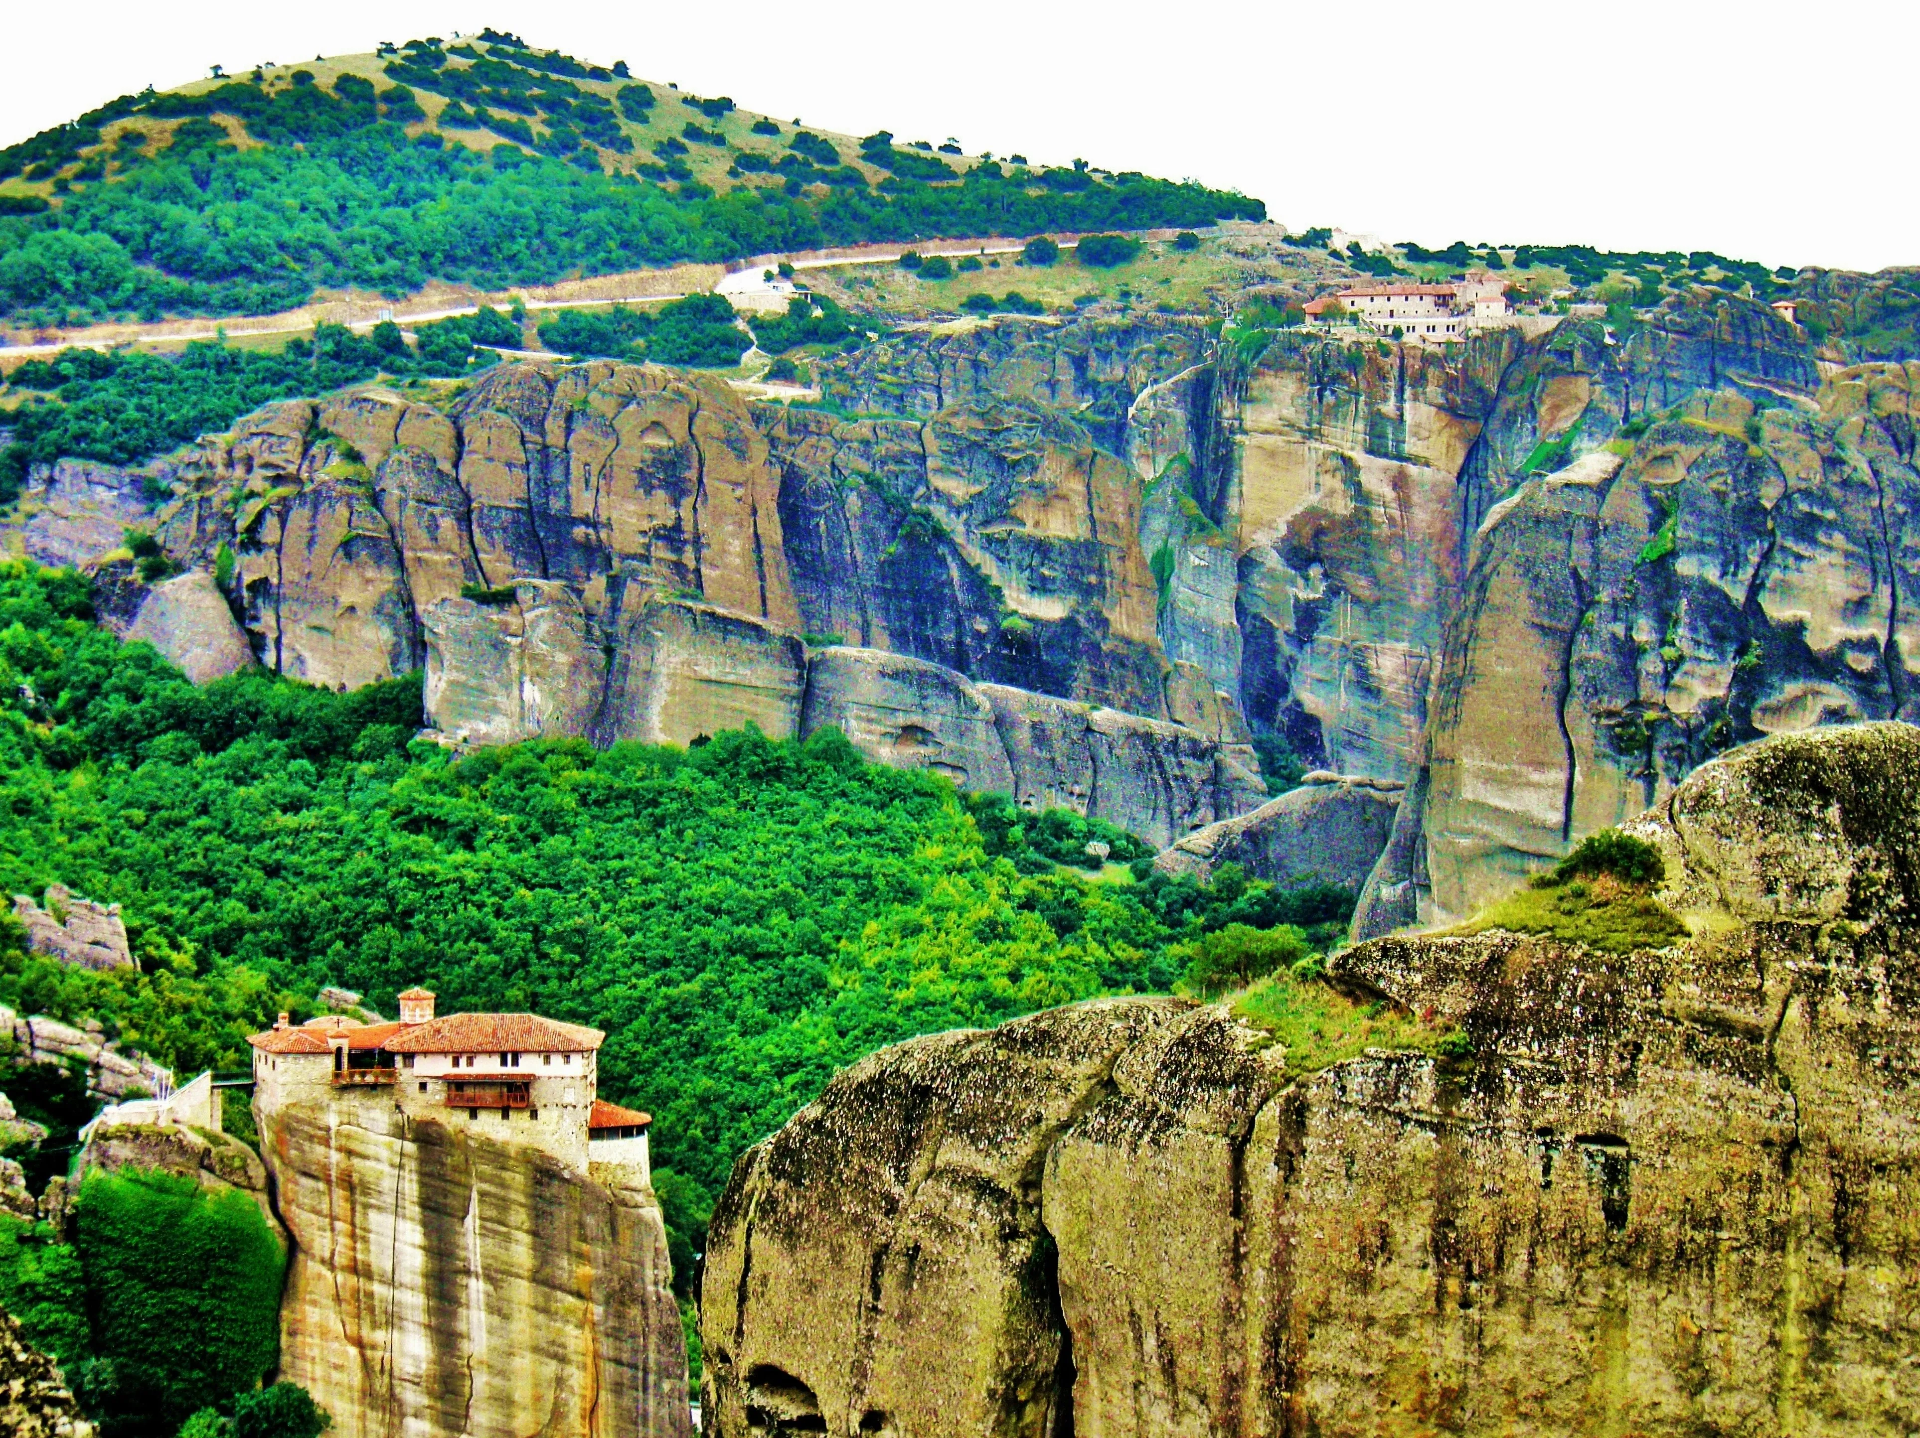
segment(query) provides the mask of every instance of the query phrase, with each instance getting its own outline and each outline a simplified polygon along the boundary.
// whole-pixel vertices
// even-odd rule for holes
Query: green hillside
[[[24,323],[269,311],[298,304],[319,288],[360,288],[400,295],[436,278],[496,288],[689,260],[708,261],[857,241],[1181,225],[1264,216],[1260,201],[1193,185],[1074,167],[1050,168],[897,144],[884,132],[856,140],[741,110],[729,97],[698,97],[629,77],[626,65],[593,66],[488,30],[476,41],[417,40],[400,47],[123,97],[0,153],[0,312]]]

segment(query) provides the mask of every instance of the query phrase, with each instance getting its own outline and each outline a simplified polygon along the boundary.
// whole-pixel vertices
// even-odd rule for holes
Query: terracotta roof
[[[249,1044],[260,1051],[275,1054],[326,1054],[331,1052],[331,1046],[321,1034],[303,1027],[275,1029],[248,1037]]]
[[[387,1039],[405,1027],[396,1021],[378,1024],[358,1026],[347,1032],[349,1050],[370,1050],[384,1047]]]
[[[397,997],[401,1000],[413,1000],[432,999],[437,996],[431,991],[419,987],[415,987],[401,993]]]
[[[596,1098],[590,1111],[589,1130],[650,1125],[652,1116],[644,1112],[628,1109]]]
[[[402,1026],[383,1046],[395,1052],[448,1053],[518,1052],[591,1052],[598,1049],[606,1036],[602,1031],[530,1014],[463,1013],[447,1015],[418,1024]]]

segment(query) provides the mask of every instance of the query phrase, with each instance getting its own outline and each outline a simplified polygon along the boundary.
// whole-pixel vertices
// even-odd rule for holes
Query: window
[[[565,1057],[565,1063],[570,1066],[573,1062],[575,1056],[571,1053],[568,1053]]]
[[[419,1091],[426,1094],[428,1086],[426,1082],[423,1081],[419,1083]]]
[[[409,1053],[404,1056],[404,1067],[411,1070],[414,1066],[415,1056]]]
[[[503,1068],[507,1067],[509,1063],[509,1055],[503,1052],[499,1056],[499,1066]]]
[[[550,1066],[551,1060],[551,1054],[541,1054],[542,1062],[543,1066]]]
[[[537,1107],[529,1107],[528,1111],[530,1120],[538,1120],[538,1111]]]

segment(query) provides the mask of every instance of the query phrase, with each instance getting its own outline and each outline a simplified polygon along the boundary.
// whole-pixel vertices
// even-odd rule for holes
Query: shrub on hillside
[[[1060,253],[1058,244],[1048,237],[1040,236],[1028,240],[1022,248],[1022,258],[1026,264],[1034,266],[1047,266],[1056,262]]]
[[[1537,887],[1550,887],[1571,882],[1579,878],[1609,875],[1629,885],[1650,885],[1659,883],[1664,877],[1664,863],[1657,848],[1646,841],[1615,828],[1606,828],[1587,836],[1552,870],[1534,881]]]
[[[1180,252],[1190,252],[1198,249],[1200,244],[1200,237],[1192,231],[1181,231],[1176,236],[1173,247]]]
[[[250,1194],[237,1189],[211,1194],[190,1177],[155,1171],[91,1172],[79,1188],[75,1242],[85,1271],[96,1359],[91,1389],[82,1400],[128,1438],[168,1438],[195,1411],[250,1391],[272,1367],[278,1354],[278,1311],[287,1255]]]
[[[1129,263],[1139,256],[1142,247],[1139,241],[1123,235],[1103,234],[1087,236],[1078,242],[1077,255],[1081,265],[1102,268],[1112,268]]]
[[[953,263],[944,255],[933,255],[925,258],[920,265],[921,278],[933,280],[943,280],[951,277],[954,272]]]
[[[1183,988],[1209,999],[1232,989],[1244,988],[1259,979],[1308,960],[1313,954],[1303,930],[1287,924],[1262,931],[1236,922],[1185,947],[1188,961],[1182,981]]]
[[[243,1395],[235,1400],[231,1428],[232,1438],[315,1438],[333,1425],[331,1415],[316,1404],[307,1390],[296,1384],[283,1381],[261,1390]]]

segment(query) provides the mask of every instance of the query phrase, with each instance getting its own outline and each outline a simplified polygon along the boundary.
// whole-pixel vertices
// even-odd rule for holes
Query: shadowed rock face
[[[1920,1401],[1912,1364],[1920,1178],[1915,1066],[1920,987],[1920,730],[1874,725],[1769,740],[1712,762],[1629,827],[1662,849],[1668,876],[1660,895],[1694,932],[1668,949],[1619,956],[1517,935],[1375,940],[1335,960],[1335,979],[1461,1029],[1475,1050],[1470,1063],[1379,1052],[1289,1079],[1283,1051],[1224,1009],[1169,999],[1106,1001],[901,1045],[864,1061],[739,1164],[711,1224],[703,1290],[707,1414],[716,1433],[1272,1434],[1899,1433]]]
[[[0,1429],[15,1438],[91,1438],[95,1430],[72,1395],[53,1359],[26,1345],[14,1318],[0,1309]]]
[[[1360,892],[1386,845],[1402,800],[1403,786],[1387,781],[1356,781],[1323,774],[1247,813],[1217,821],[1179,840],[1157,857],[1155,867],[1168,874],[1193,874],[1204,882],[1220,864],[1237,863],[1250,877],[1288,888],[1318,882]]]
[[[568,1169],[539,1151],[435,1123],[411,1123],[389,1105],[361,1105],[349,1116],[297,1104],[269,1115],[262,1136],[278,1208],[295,1245],[282,1310],[281,1377],[305,1385],[343,1433],[379,1438],[418,1434],[453,1438],[519,1438],[529,1432],[572,1438],[689,1433],[681,1323],[670,1290],[664,1225],[652,1191],[618,1188]]]

